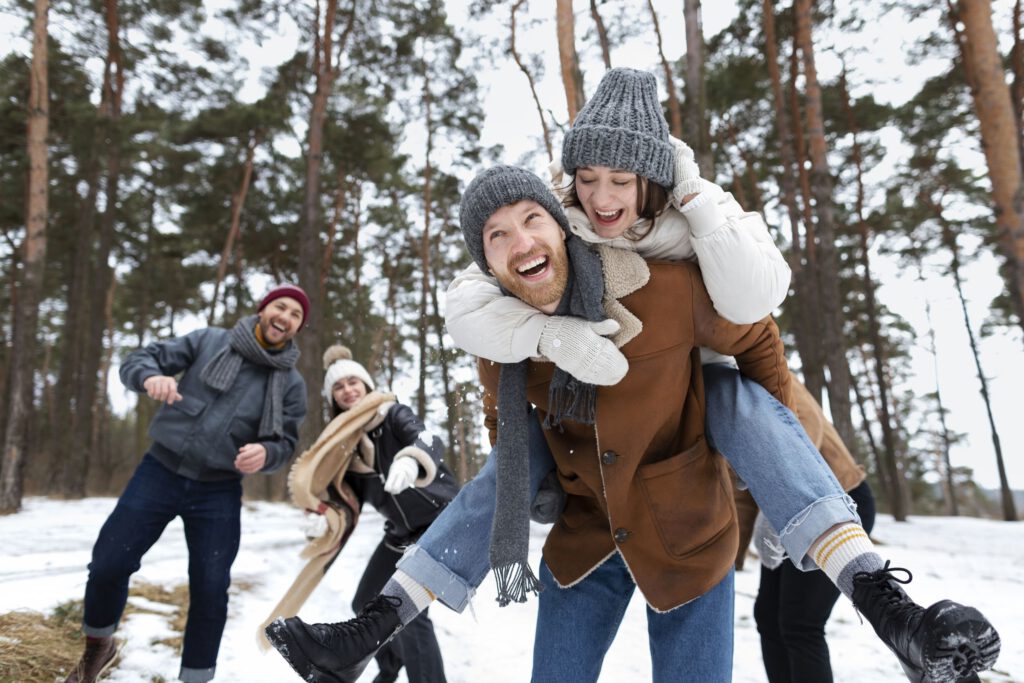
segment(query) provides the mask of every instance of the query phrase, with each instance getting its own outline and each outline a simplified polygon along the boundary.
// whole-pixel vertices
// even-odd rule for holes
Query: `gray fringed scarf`
[[[263,348],[256,339],[254,330],[259,317],[254,315],[239,320],[230,332],[229,344],[219,351],[201,372],[200,377],[207,385],[219,392],[223,392],[232,386],[244,360],[273,369],[265,391],[263,412],[258,431],[259,438],[275,438],[283,435],[283,402],[286,378],[289,370],[294,367],[300,353],[298,348],[292,340],[281,352],[272,353]]]
[[[510,601],[525,602],[528,592],[537,593],[541,585],[528,565],[529,513],[528,403],[526,393],[527,360],[518,363],[501,365],[499,378],[496,468],[496,500],[490,548],[490,563],[495,575],[499,605],[506,606]],[[574,316],[595,322],[607,318],[602,304],[604,281],[600,257],[581,240],[570,233],[565,242],[569,265],[569,277],[566,290],[555,314]],[[556,366],[549,388],[549,409],[544,428],[558,427],[563,419],[593,425],[596,415],[596,387],[579,381]]]

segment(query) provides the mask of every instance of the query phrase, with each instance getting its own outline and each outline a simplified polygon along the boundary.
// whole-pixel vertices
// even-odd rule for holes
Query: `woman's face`
[[[332,388],[332,394],[335,402],[342,411],[348,410],[367,394],[367,388],[363,381],[356,377],[344,377],[335,382]]]
[[[632,172],[601,166],[586,166],[576,169],[575,182],[576,193],[581,205],[596,233],[603,238],[612,238],[619,237],[639,219],[637,202],[639,177]]]

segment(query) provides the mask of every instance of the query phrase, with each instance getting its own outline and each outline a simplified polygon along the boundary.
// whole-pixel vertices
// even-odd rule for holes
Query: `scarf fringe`
[[[494,574],[498,592],[496,600],[501,607],[507,606],[510,602],[525,603],[529,593],[537,594],[544,588],[526,562],[513,562],[492,568]]]
[[[583,424],[594,424],[596,419],[596,386],[571,379],[563,385],[556,380],[552,381],[549,393],[549,411],[545,419],[544,427],[549,429],[560,426],[561,422],[566,419]]]

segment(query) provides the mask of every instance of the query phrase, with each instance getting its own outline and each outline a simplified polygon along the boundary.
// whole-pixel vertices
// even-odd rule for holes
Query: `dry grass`
[[[0,683],[53,683],[64,678],[76,664],[82,652],[83,642],[81,627],[83,606],[81,600],[59,604],[50,615],[26,610],[22,610],[0,614]],[[131,602],[126,606],[125,615],[136,613],[161,614],[168,619],[169,625],[176,635],[153,643],[166,645],[180,651],[189,604],[187,582],[169,586],[134,579],[128,595],[157,603],[174,606],[176,610],[169,614],[146,609]],[[231,593],[236,594],[250,590],[254,585],[251,581],[237,580],[232,582]],[[149,683],[165,683],[162,677],[154,676]]]

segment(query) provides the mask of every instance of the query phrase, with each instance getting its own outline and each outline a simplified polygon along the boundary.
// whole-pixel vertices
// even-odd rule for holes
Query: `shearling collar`
[[[614,248],[604,245],[595,245],[602,262],[605,290],[603,302],[606,314],[620,324],[620,330],[610,337],[617,347],[621,347],[637,336],[643,329],[642,322],[622,304],[618,300],[635,292],[647,284],[650,277],[650,270],[645,260],[635,252]]]

